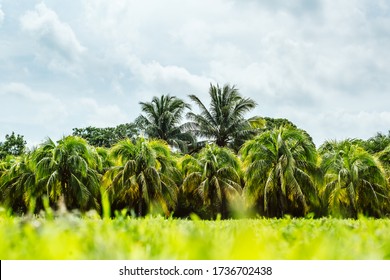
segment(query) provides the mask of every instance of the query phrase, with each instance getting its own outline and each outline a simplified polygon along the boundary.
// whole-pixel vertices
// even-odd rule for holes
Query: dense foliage
[[[211,98],[209,110],[206,106],[196,95],[189,95],[190,99],[199,107],[201,113],[197,114],[192,112],[187,113],[187,118],[190,120],[187,124],[188,129],[197,136],[204,137],[208,140],[214,141],[219,146],[223,147],[230,146],[230,147],[237,146],[243,140],[248,139],[252,132],[252,128],[249,121],[245,118],[245,114],[256,107],[256,102],[249,98],[243,98],[236,87],[227,85],[222,87],[211,85],[209,90],[210,100]]]
[[[96,128],[74,129],[74,133],[56,142],[48,139],[36,148],[26,151],[23,136],[13,134],[6,136],[6,141],[0,145],[2,153],[0,160],[0,204],[10,209],[15,213],[37,213],[46,207],[76,209],[83,212],[93,209],[113,215],[123,210],[138,216],[156,212],[168,216],[188,217],[192,212],[205,219],[251,216],[282,217],[287,215],[297,217],[310,215],[316,217],[331,216],[357,218],[362,215],[374,217],[384,217],[390,215],[390,135],[379,134],[367,140],[347,139],[343,141],[327,141],[317,149],[308,133],[285,119],[278,119],[254,117],[248,119],[243,115],[255,107],[256,103],[251,99],[242,97],[234,86],[226,85],[222,87],[211,85],[209,93],[211,100],[209,109],[195,94],[189,97],[200,109],[200,113],[187,112],[189,123],[181,123],[182,117],[191,106],[178,98],[169,95],[153,98],[152,102],[141,102],[143,114],[133,123],[120,125],[115,128]]]
[[[316,166],[317,158],[316,150],[314,145],[304,132],[294,128],[281,126],[280,128],[265,132],[248,141],[243,147],[241,151],[243,161],[246,168],[245,172],[246,186],[246,196],[250,204],[257,204],[257,208],[261,214],[271,217],[282,217],[286,214],[291,214],[300,216],[307,214],[309,210],[314,210],[318,200],[317,188],[314,181],[317,170]]]
[[[98,128],[90,126],[85,128],[74,128],[72,135],[81,137],[86,140],[87,140],[90,145],[98,147],[105,147],[109,148],[119,141],[128,138],[133,138],[139,136],[139,129],[137,125],[133,123],[125,123],[127,124],[122,124],[115,127]]]
[[[5,140],[4,142],[0,142],[0,159],[4,158],[8,155],[13,155],[15,156],[20,155],[25,151],[26,145],[26,141],[25,141],[23,136],[18,134],[16,136],[14,132],[12,132],[11,135],[6,134],[5,136]]]
[[[160,98],[154,97],[152,102],[140,102],[141,108],[144,114],[142,114],[137,118],[136,122],[139,127],[142,127],[148,137],[153,138],[160,139],[165,141],[172,146],[179,149],[184,152],[187,151],[190,144],[194,145],[195,139],[192,134],[185,130],[183,124],[181,124],[183,114],[185,109],[191,109],[190,105],[186,103],[182,100],[176,97],[168,95],[162,95]]]

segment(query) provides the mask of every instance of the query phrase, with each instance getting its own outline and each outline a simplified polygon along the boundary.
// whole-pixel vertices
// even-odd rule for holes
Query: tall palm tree
[[[125,208],[137,211],[138,216],[143,216],[148,212],[152,211],[153,207],[157,207],[167,215],[175,208],[177,201],[177,196],[178,188],[175,179],[179,173],[171,158],[169,148],[162,140],[146,140],[140,137],[134,143],[129,139],[118,142],[111,150],[111,155],[116,161],[116,165],[109,169],[104,176],[103,183],[107,190],[114,208],[121,210]]]
[[[255,205],[260,214],[271,217],[282,217],[286,214],[300,216],[305,214],[314,207],[318,207],[317,192],[315,181],[317,155],[315,146],[305,133],[301,130],[282,126],[282,127],[267,131],[246,142],[240,151],[245,167],[245,177],[246,181],[245,190],[245,197],[250,205]]]
[[[253,131],[249,122],[244,116],[249,111],[256,107],[256,102],[249,98],[243,98],[235,86],[224,85],[221,89],[218,84],[215,86],[211,84],[210,86],[209,93],[211,100],[209,110],[196,95],[189,95],[190,99],[200,108],[200,114],[196,114],[192,112],[187,113],[187,117],[190,121],[187,125],[188,129],[196,135],[215,142],[219,146],[224,147],[243,139],[247,139],[252,132]]]
[[[389,196],[390,192],[384,169],[378,159],[369,153],[353,140],[348,139],[340,142],[334,141],[327,141],[319,150],[322,156],[321,167],[325,175],[325,184],[322,193],[327,202],[332,214],[339,214],[355,218],[360,214],[370,215],[379,217],[386,213],[385,207],[389,207]]]
[[[230,149],[216,146],[217,145],[208,145],[204,148],[194,157],[189,155],[185,156],[181,164],[183,173],[185,177],[182,186],[183,194],[191,200],[192,208],[203,206],[211,213],[212,218],[215,218],[216,214],[221,214],[222,218],[227,218],[231,202],[232,202],[240,197],[242,190],[240,171],[240,163],[238,158]]]
[[[75,136],[68,136],[55,143],[49,138],[37,149],[32,154],[33,160],[36,166],[37,185],[41,186],[52,203],[56,203],[60,197],[64,198],[65,205],[70,209],[77,208],[81,210],[92,208],[98,209],[99,205],[98,201],[100,193],[100,177],[97,170],[101,169],[99,159],[94,149],[87,144],[86,140]]]
[[[194,143],[194,138],[192,134],[184,131],[184,127],[181,123],[183,114],[185,109],[190,109],[190,105],[186,103],[182,100],[174,96],[167,95],[163,95],[159,98],[154,96],[151,102],[140,102],[142,111],[143,111],[144,115],[139,116],[136,121],[140,127],[142,127],[149,138],[161,139],[165,141],[169,144],[182,150],[182,151],[186,151],[187,145]]]

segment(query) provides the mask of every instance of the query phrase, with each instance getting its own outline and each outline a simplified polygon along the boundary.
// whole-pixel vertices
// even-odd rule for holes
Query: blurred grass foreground
[[[205,221],[194,218],[186,220],[168,219],[159,217],[134,218],[126,216],[113,219],[101,219],[98,215],[80,216],[69,214],[54,218],[24,217],[14,217],[1,213],[0,218],[0,259],[8,259],[89,260],[128,259],[149,260],[168,259],[189,260],[240,259],[267,259],[274,260],[305,259],[331,260],[346,259],[373,259],[377,260],[390,259],[390,219],[375,219],[343,220],[326,218],[320,219],[250,219]]]

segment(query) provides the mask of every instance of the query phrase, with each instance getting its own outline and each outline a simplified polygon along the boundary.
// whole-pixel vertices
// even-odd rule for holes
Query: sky
[[[187,95],[196,94],[205,104],[209,104],[208,90],[211,84],[229,84],[238,88],[242,96],[254,99],[259,105],[247,115],[288,119],[311,135],[317,146],[328,140],[342,140],[346,138],[370,138],[378,132],[387,133],[390,129],[390,0],[293,0],[289,1],[221,0],[208,1],[204,0],[144,0],[82,0],[68,1],[0,0],[0,141],[13,131],[24,136],[29,146],[37,145],[49,137],[55,140],[72,133],[72,129],[90,126],[107,127],[134,121],[141,113],[139,102],[150,102],[155,95],[170,94],[191,103]]]

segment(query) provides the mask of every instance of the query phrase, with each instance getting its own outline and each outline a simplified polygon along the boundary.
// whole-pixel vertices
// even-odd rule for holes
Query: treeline
[[[87,211],[93,209],[101,212],[111,210],[111,215],[124,211],[135,216],[143,216],[149,213],[161,213],[167,216],[186,217],[194,212],[203,219],[214,219],[219,215],[223,218],[246,216],[282,217],[288,215],[296,217],[311,216],[317,217],[328,216],[356,218],[360,215],[375,217],[384,217],[390,214],[390,187],[389,183],[390,149],[390,135],[379,134],[367,140],[349,139],[341,141],[327,141],[317,149],[309,134],[287,120],[256,117],[245,118],[245,114],[257,105],[251,98],[243,98],[235,87],[211,85],[209,93],[211,101],[208,107],[195,95],[188,96],[201,112],[197,114],[191,111],[191,106],[177,97],[166,95],[156,97],[150,102],[140,102],[142,113],[133,123],[125,124],[112,128],[74,128],[73,134],[55,142],[50,139],[30,151],[22,148],[25,143],[22,136],[13,134],[0,144],[0,204],[17,213],[38,212],[49,207],[56,209],[60,204],[71,210]]]

